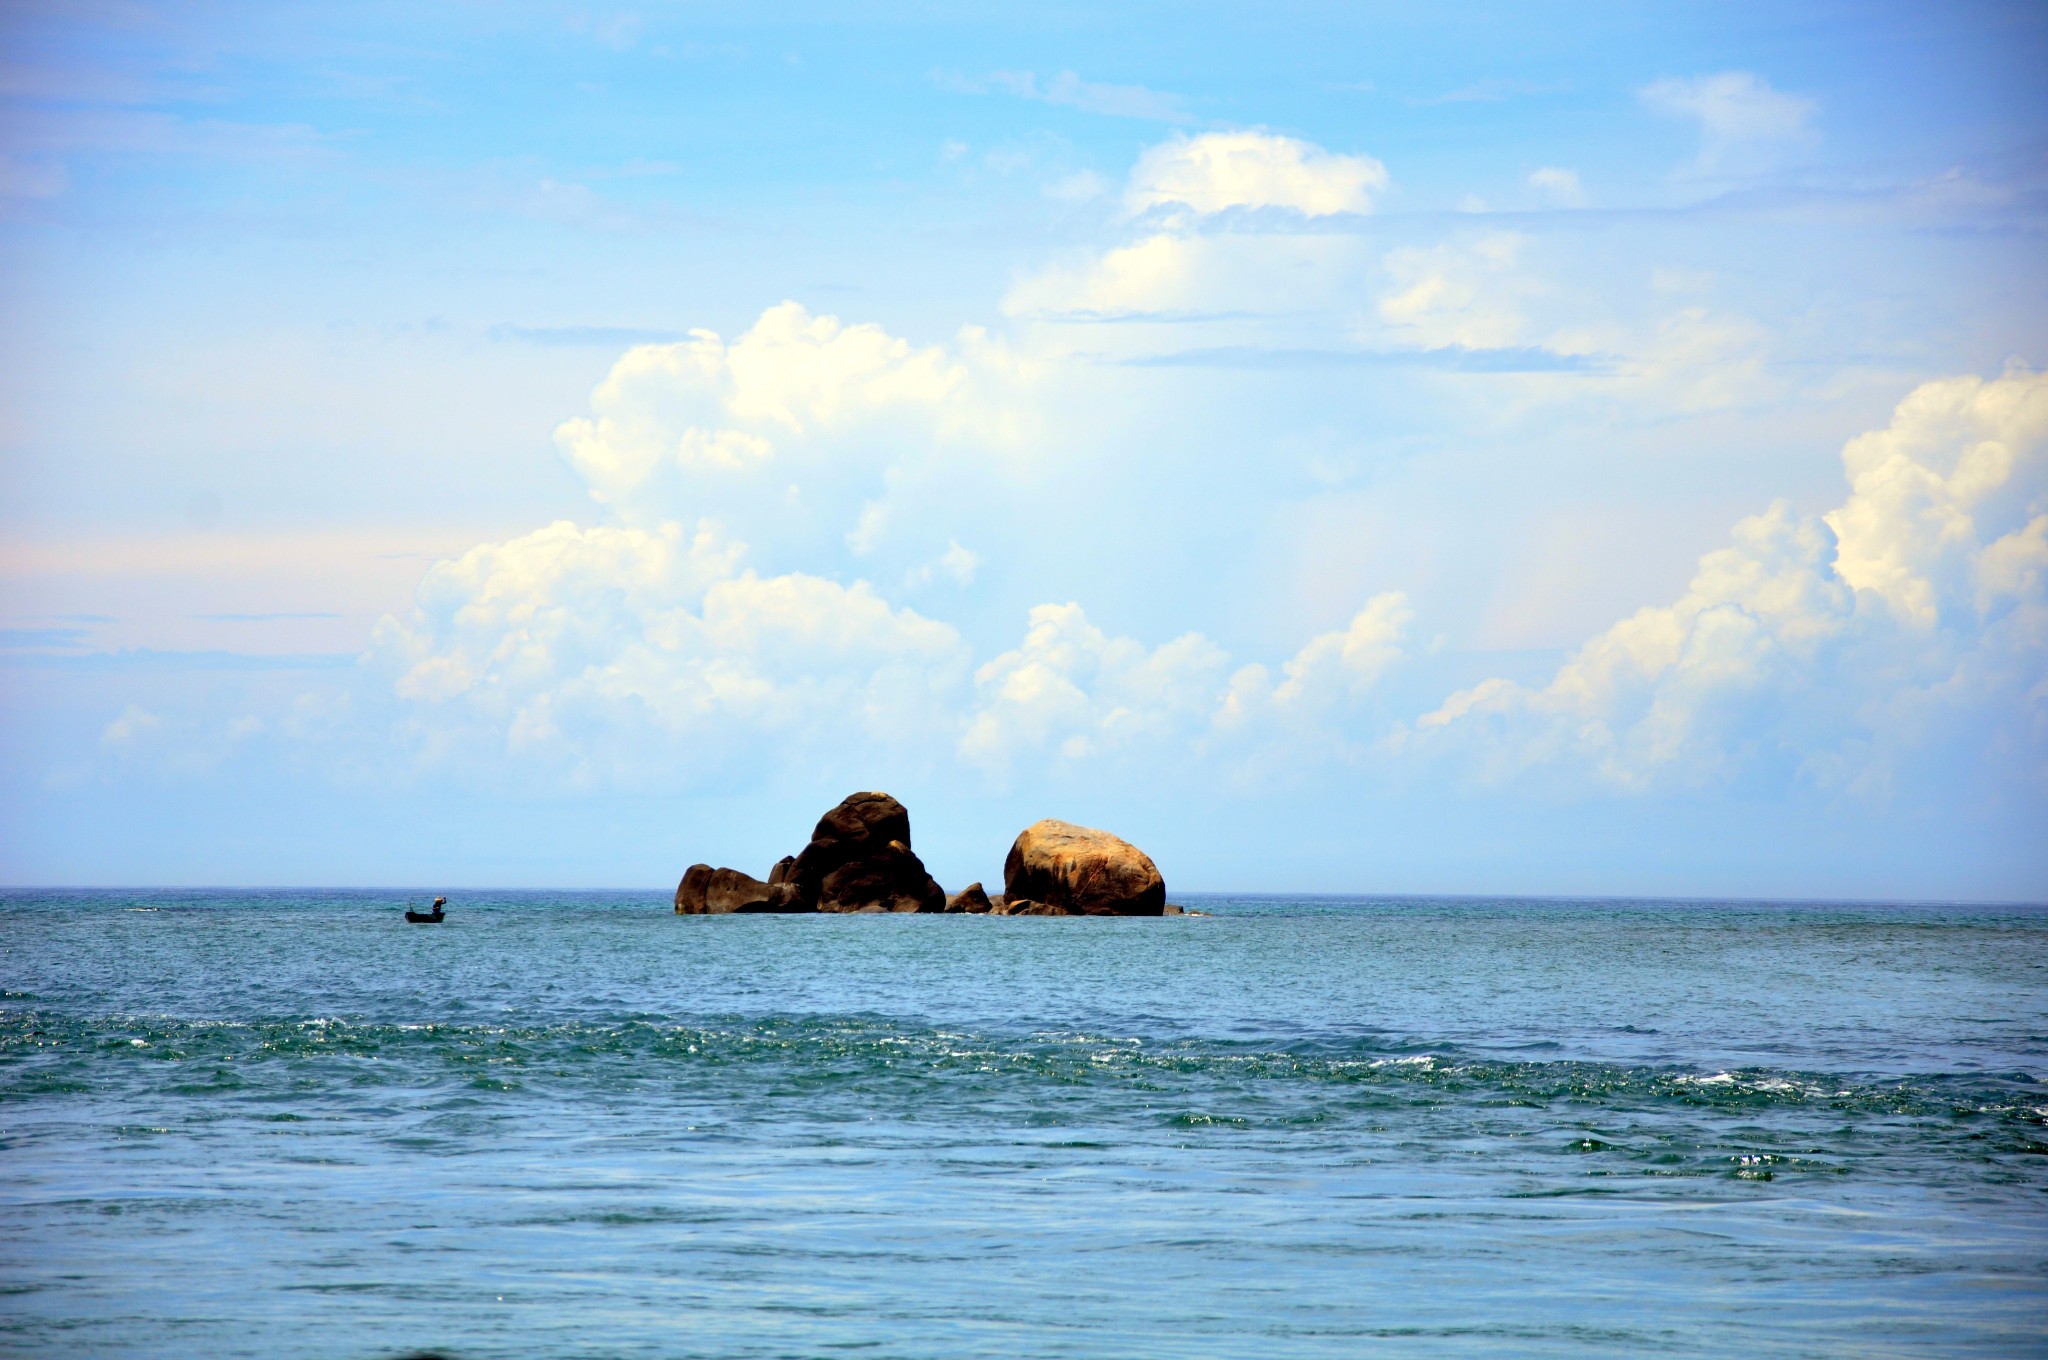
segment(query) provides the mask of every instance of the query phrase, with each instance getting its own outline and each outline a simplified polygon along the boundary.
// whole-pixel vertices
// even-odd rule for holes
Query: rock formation
[[[1004,866],[1006,915],[1162,915],[1165,902],[1164,880],[1151,859],[1133,845],[1109,833],[1048,818],[1025,829],[1011,847]]]
[[[908,811],[886,792],[855,793],[822,816],[808,845],[797,855],[784,880],[794,884],[795,909],[834,912],[937,912],[945,910],[946,895],[911,849]]]
[[[690,866],[685,872],[675,893],[674,908],[676,914],[705,914],[707,902],[706,892],[710,876],[714,872],[708,864],[698,863]]]
[[[777,861],[765,882],[735,869],[692,864],[678,885],[673,904],[677,915],[776,912],[936,912],[1028,916],[1139,915],[1180,914],[1165,903],[1164,882],[1150,857],[1110,833],[1052,820],[1039,821],[1018,836],[1005,862],[1005,892],[992,900],[978,881],[949,899],[911,848],[909,818],[903,805],[884,792],[853,793],[821,818],[801,853]]]
[[[791,894],[734,869],[697,864],[690,867],[679,884],[675,897],[675,913],[680,914],[717,914],[787,910]]]
[[[1059,905],[1044,903],[1021,898],[1011,898],[1005,895],[1004,900],[992,909],[992,914],[1012,916],[1067,916],[1084,914]]]
[[[949,913],[972,913],[979,914],[992,912],[993,907],[981,883],[977,881],[960,892],[948,898],[944,910]]]

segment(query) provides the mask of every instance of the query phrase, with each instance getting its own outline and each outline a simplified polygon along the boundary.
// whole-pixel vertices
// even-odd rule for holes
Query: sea
[[[2041,1356],[2048,1346],[2048,907],[1998,905],[1215,895],[1180,898],[1206,915],[1144,919],[672,915],[665,892],[452,892],[444,924],[405,924],[431,891],[8,891],[0,892],[0,1354],[45,1357],[674,1357]]]

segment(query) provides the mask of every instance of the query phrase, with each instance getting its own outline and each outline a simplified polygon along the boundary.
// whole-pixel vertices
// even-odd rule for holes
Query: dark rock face
[[[1161,915],[1165,904],[1164,881],[1153,861],[1140,850],[1110,833],[1050,819],[1033,824],[1018,836],[1005,861],[1006,914]],[[1026,905],[1058,908],[1058,912],[1025,910]]]
[[[721,914],[781,910],[776,898],[790,896],[738,870],[696,864],[687,871],[676,892],[675,909],[676,914]]]
[[[885,793],[865,792],[852,795],[821,817],[811,840],[787,871],[785,881],[794,885],[795,909],[837,912],[937,912],[945,909],[945,894],[910,848],[909,816],[901,804]]]
[[[738,870],[722,868],[713,871],[706,886],[706,913],[738,912],[763,909],[770,900],[770,886]]]
[[[993,906],[981,883],[976,882],[946,900],[944,911],[951,913],[969,913],[980,914],[992,912]]]
[[[676,914],[703,914],[706,909],[706,889],[712,870],[708,864],[698,863],[689,867],[680,882],[674,898],[674,910]]]

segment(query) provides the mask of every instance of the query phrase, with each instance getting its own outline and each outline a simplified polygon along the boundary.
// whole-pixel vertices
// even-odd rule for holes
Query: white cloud
[[[1382,266],[1388,284],[1375,305],[1375,316],[1355,327],[1360,340],[1433,349],[1456,346],[1469,350],[1523,348],[1586,361],[1594,369],[1604,398],[1624,397],[1645,410],[1697,412],[1753,404],[1778,396],[1783,384],[1767,370],[1771,336],[1749,318],[1694,305],[1632,317],[1610,309],[1580,281],[1576,287],[1558,278],[1551,261],[1530,259],[1531,239],[1516,233],[1495,231],[1387,253]],[[1526,393],[1560,399],[1583,391],[1584,378],[1570,372],[1549,374],[1523,384]]]
[[[157,715],[131,702],[115,719],[106,724],[101,733],[101,742],[104,747],[118,750],[134,746],[145,737],[161,728],[163,720]]]
[[[1263,663],[1231,668],[1229,655],[1202,634],[1190,633],[1152,649],[1133,639],[1108,635],[1088,621],[1079,604],[1041,605],[1032,611],[1023,644],[986,663],[975,673],[980,700],[959,743],[961,757],[995,774],[1029,754],[1071,762],[1103,757],[1131,748],[1175,760],[1216,755],[1227,745],[1280,746],[1309,762],[1337,751],[1336,731],[1404,655],[1403,640],[1413,612],[1399,592],[1373,598],[1345,628],[1316,636],[1281,666],[1278,685]]]
[[[978,329],[964,330],[953,347],[916,347],[872,324],[848,325],[787,301],[764,312],[751,329],[729,344],[710,331],[697,330],[682,342],[638,346],[622,356],[592,395],[593,415],[565,421],[555,432],[556,442],[598,501],[617,511],[629,511],[649,484],[676,472],[700,476],[742,471],[771,462],[780,450],[893,414],[915,413],[937,431],[993,430],[1002,416],[979,402],[981,382],[1016,371],[1013,362]]]
[[[1998,739],[2027,752],[2048,735],[2048,377],[2018,368],[1998,378],[1929,382],[1903,399],[1889,424],[1845,445],[1848,495],[1827,514],[1799,515],[1782,503],[1740,522],[1671,603],[1642,610],[1588,639],[1541,684],[1491,678],[1453,693],[1409,725],[1390,722],[1382,686],[1405,655],[1414,610],[1399,592],[1376,595],[1343,627],[1311,638],[1280,664],[1240,663],[1198,631],[1157,645],[1104,631],[1075,602],[1034,607],[1020,643],[980,663],[957,628],[892,603],[865,581],[748,570],[745,550],[712,521],[551,525],[513,540],[481,544],[429,570],[409,611],[380,622],[365,671],[383,682],[383,711],[417,761],[476,771],[514,761],[576,786],[722,779],[741,768],[886,750],[1004,780],[1019,771],[1129,760],[1216,772],[1297,769],[1317,763],[1456,760],[1497,781],[1548,771],[1626,792],[1730,780],[1754,770],[1864,791],[1883,789],[1897,760],[1945,713],[2022,725]],[[763,428],[808,427],[865,401],[858,377],[772,382],[745,377]],[[982,559],[957,540],[901,577],[907,588],[974,580]],[[130,748],[161,721],[133,707],[104,729],[109,752]],[[881,375],[917,352],[890,345],[885,362],[822,368]],[[871,500],[856,531],[879,537],[889,522],[885,502]],[[269,725],[283,736],[311,729],[297,713]],[[262,726],[246,717],[230,735],[254,740]],[[339,710],[322,732],[360,720]]]
[[[1602,401],[1622,398],[1638,410],[1695,412],[1757,406],[1783,395],[1786,375],[1769,367],[1774,335],[1747,316],[1710,305],[1705,281],[1680,305],[1634,279],[1619,280],[1610,262],[1588,262],[1557,239],[1475,227],[1419,233],[1421,240],[1387,249],[1356,220],[1329,221],[1313,231],[1267,217],[1220,212],[1225,207],[1290,207],[1310,214],[1369,205],[1363,182],[1383,183],[1378,163],[1262,133],[1175,138],[1143,152],[1129,180],[1127,205],[1144,210],[1132,236],[1019,277],[1002,302],[1009,316],[1075,331],[1030,333],[1047,350],[1064,341],[1076,359],[1153,362],[1173,347],[1222,356],[1326,357],[1395,358],[1418,351],[1512,352],[1501,367],[1517,374],[1517,396],[1559,403],[1588,395],[1588,381],[1597,381]],[[1530,175],[1530,186],[1558,203],[1584,201],[1576,172],[1547,166]],[[1138,326],[1107,328],[1101,322],[1152,322],[1202,328],[1169,336]],[[1347,166],[1343,173],[1319,178],[1332,165]]]
[[[1199,257],[1212,248],[1173,234],[1160,234],[1106,252],[1078,267],[1052,268],[1020,281],[1005,300],[1005,310],[1013,314],[1074,312],[1104,315],[1168,310],[1187,306],[1201,294],[1198,284]]]
[[[1797,516],[1781,503],[1736,525],[1731,545],[1704,557],[1688,590],[1669,606],[1645,609],[1585,643],[1541,689],[1495,678],[1459,692],[1415,724],[1411,748],[1458,744],[1495,778],[1552,762],[1586,770],[1623,789],[1720,779],[1748,764],[1778,760],[1816,777],[1873,789],[1885,785],[1887,748],[1907,738],[1900,711],[1939,705],[2001,718],[2048,708],[2039,678],[2048,655],[2048,377],[2017,369],[1994,381],[1965,377],[1926,383],[1901,402],[1887,428],[1851,440],[1843,452],[1851,493],[1842,506],[1822,516]]]
[[[1529,186],[1552,201],[1566,207],[1579,207],[1586,203],[1586,195],[1579,174],[1574,170],[1558,167],[1540,167],[1527,177]]]
[[[1182,123],[1190,119],[1179,96],[1138,86],[1084,81],[1070,69],[1042,80],[1031,72],[992,74],[990,83],[1020,97],[1097,114]]]
[[[1697,122],[1702,142],[1694,169],[1703,175],[1738,174],[1768,168],[1784,150],[1811,138],[1811,121],[1818,106],[1814,99],[1778,91],[1753,73],[1735,71],[1697,77],[1663,79],[1641,89],[1641,99],[1656,112]]]
[[[1092,318],[1185,314],[1268,314],[1327,306],[1334,290],[1357,285],[1371,258],[1362,240],[1348,235],[1244,233],[1188,234],[1168,229],[1067,264],[1053,266],[1021,278],[1004,298],[1003,309],[1014,317]]]
[[[1312,216],[1371,212],[1373,195],[1388,185],[1386,168],[1371,156],[1338,154],[1298,139],[1256,132],[1229,132],[1177,137],[1146,150],[1134,167],[1126,193],[1126,205],[1134,214],[1158,207],[1180,207],[1206,216],[1234,208],[1281,208]]]
[[[1384,264],[1394,287],[1377,305],[1380,318],[1412,343],[1428,348],[1456,345],[1471,349],[1498,348],[1522,343],[1527,323],[1520,308],[1521,299],[1534,288],[1530,276],[1520,268],[1523,240],[1513,233],[1496,232],[1462,243],[1447,244],[1426,249],[1410,248],[1390,252]]]
[[[1233,218],[1208,221],[1229,209],[1282,209],[1312,217],[1370,211],[1372,193],[1386,185],[1385,167],[1370,157],[1337,154],[1299,140],[1252,131],[1175,137],[1143,151],[1128,178],[1124,203],[1132,215],[1148,214],[1143,235],[1074,261],[1041,269],[1020,279],[1003,302],[1010,315],[1081,319],[1222,310],[1267,313],[1326,304],[1334,284],[1357,271],[1365,256],[1357,239],[1337,234],[1276,233]]]
[[[413,609],[381,620],[367,662],[396,701],[396,727],[421,762],[518,762],[585,786],[611,779],[673,783],[714,776],[731,759],[810,761],[884,747],[936,762],[957,761],[1000,779],[1019,764],[1069,764],[1131,753],[1181,760],[1225,740],[1272,744],[1316,734],[1360,703],[1399,658],[1410,611],[1400,595],[1377,597],[1344,628],[1314,638],[1281,666],[1277,684],[1262,664],[1233,669],[1225,652],[1196,632],[1154,647],[1095,627],[1078,604],[1036,606],[1020,644],[975,668],[956,629],[885,601],[865,581],[845,585],[805,572],[766,577],[741,567],[743,552],[711,527],[585,528],[564,522],[436,564],[421,584]],[[980,559],[956,542],[922,574],[971,581]]]
[[[1656,319],[1647,329],[1620,334],[1610,348],[1586,340],[1587,348],[1609,348],[1618,355],[1616,376],[1641,398],[1667,410],[1695,412],[1753,403],[1777,396],[1782,386],[1767,370],[1770,335],[1748,317],[1714,312],[1705,307],[1688,306]]]
[[[942,74],[933,77],[942,86],[960,93],[979,94],[998,91],[1029,100],[1102,115],[1176,123],[1191,121],[1180,96],[1139,86],[1084,81],[1072,70],[1042,78],[1032,71],[996,71],[981,79]]]
[[[864,556],[873,552],[881,543],[888,530],[890,517],[890,504],[883,500],[871,500],[864,505],[855,526],[846,536],[847,546],[857,556]]]
[[[1071,604],[1034,607],[1023,644],[978,668],[976,679],[982,698],[959,743],[960,754],[971,763],[999,772],[1025,751],[1048,752],[1076,761],[1138,741],[1206,726],[1228,658],[1211,641],[1192,633],[1152,650],[1132,639],[1110,637],[1087,621],[1081,605]]]
[[[423,756],[453,744],[563,768],[579,783],[611,776],[645,779],[682,754],[700,758],[707,773],[720,757],[822,728],[846,745],[924,734],[938,696],[962,683],[968,662],[954,629],[887,603],[862,581],[847,585],[803,572],[767,577],[740,568],[743,551],[709,527],[585,528],[563,522],[517,539],[480,546],[429,571],[412,610],[379,624],[369,659],[423,736]]]
[[[980,556],[953,540],[937,564],[941,571],[962,586],[971,584],[981,564]]]
[[[1825,519],[1839,541],[1837,571],[1850,586],[1880,596],[1899,616],[1922,628],[1992,609],[2002,598],[2039,595],[2040,545],[2048,523],[2048,385],[2039,374],[2014,373],[1990,382],[1971,377],[1926,384],[1901,403],[1890,427],[1852,439],[1843,452],[1853,495]]]
[[[1316,635],[1282,666],[1283,680],[1276,686],[1264,665],[1247,665],[1233,674],[1217,716],[1219,727],[1239,731],[1277,712],[1291,721],[1316,721],[1365,695],[1393,665],[1405,657],[1404,639],[1414,614],[1403,593],[1389,592],[1372,598],[1344,629]]]
[[[906,576],[906,584],[913,588],[922,587],[942,578],[962,587],[972,584],[982,563],[981,556],[954,540],[936,560],[913,570]]]
[[[375,632],[372,651],[394,675],[394,688],[401,698],[437,703],[466,697],[501,705],[615,659],[622,649],[677,637],[689,628],[684,616],[714,582],[734,576],[743,552],[707,524],[690,533],[672,522],[652,530],[605,526],[588,528],[560,521],[516,539],[479,545],[428,570],[416,593],[414,607],[404,618],[385,617]]]

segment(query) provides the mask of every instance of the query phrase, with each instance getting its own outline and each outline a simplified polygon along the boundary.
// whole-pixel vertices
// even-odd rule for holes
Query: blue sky
[[[846,791],[895,791],[941,881],[994,880],[1014,831],[1043,815],[1118,829],[1186,889],[2048,897],[2048,255],[2047,18],[2030,6],[994,6],[13,6],[0,22],[0,880],[99,883],[664,884],[697,858],[763,871]]]

